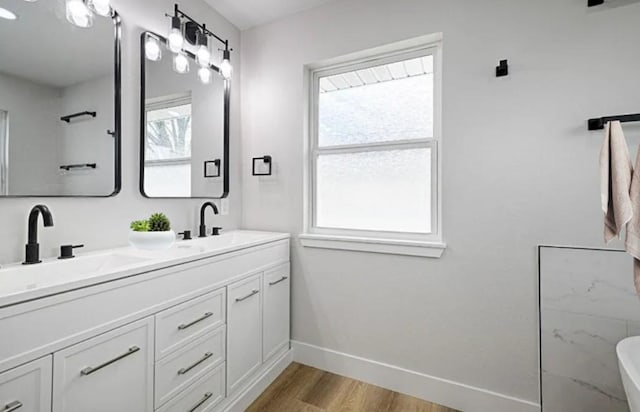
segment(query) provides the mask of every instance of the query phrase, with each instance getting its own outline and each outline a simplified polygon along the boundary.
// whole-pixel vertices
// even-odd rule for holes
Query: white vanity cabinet
[[[289,346],[289,235],[240,231],[205,240],[217,246],[227,240],[231,244],[218,254],[205,251],[188,259],[181,257],[162,266],[157,260],[138,268],[138,274],[129,270],[121,276],[82,286],[70,285],[69,289],[34,298],[31,289],[23,302],[3,300],[0,284],[0,330],[11,339],[0,339],[0,412],[109,412],[120,411],[143,412],[225,412],[245,409],[291,361]],[[244,245],[243,236],[251,241]]]
[[[50,355],[43,358],[0,374],[0,411],[5,412],[46,412],[51,411],[52,358]]]
[[[99,412],[130,411],[149,412],[153,411],[153,320],[149,318],[117,329],[54,353],[53,412],[79,412],[84,411]]]
[[[284,349],[288,347],[290,339],[290,276],[289,265],[285,264],[264,272],[263,281],[263,307],[263,361],[266,361]]]
[[[262,282],[262,273],[227,286],[228,302],[227,306],[228,320],[228,340],[227,385],[230,393],[234,392],[262,363],[262,304],[261,300]]]

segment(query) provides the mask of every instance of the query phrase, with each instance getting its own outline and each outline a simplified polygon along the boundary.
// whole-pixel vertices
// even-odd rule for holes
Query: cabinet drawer
[[[289,345],[290,335],[290,281],[289,264],[286,264],[264,272],[264,292],[263,301],[264,305],[263,316],[263,362],[276,354]]]
[[[122,327],[58,352],[54,353],[54,373],[53,408],[54,412],[78,412],[82,411],[101,412],[126,411],[147,412],[153,411],[153,318],[148,318]]]
[[[52,357],[48,356],[41,359],[0,374],[0,411],[5,412],[13,411],[20,412],[51,412],[51,406],[52,362]]]
[[[225,289],[224,288],[203,296],[173,307],[156,315],[156,359],[160,359],[182,346],[187,342],[212,330],[225,323]]]
[[[155,404],[157,408],[166,402],[204,375],[213,368],[223,362],[225,358],[225,329],[223,325],[218,329],[200,337],[183,348],[173,353],[164,359],[156,363],[155,370],[156,381],[155,386]]]
[[[157,412],[211,412],[225,397],[225,362],[208,373],[195,383],[188,389],[170,401]]]
[[[261,309],[262,273],[235,283],[228,286],[228,301],[227,305],[228,321],[227,326],[228,340],[227,363],[227,381],[228,389],[227,394],[234,392],[244,383],[249,376],[259,368],[262,362],[262,324]]]

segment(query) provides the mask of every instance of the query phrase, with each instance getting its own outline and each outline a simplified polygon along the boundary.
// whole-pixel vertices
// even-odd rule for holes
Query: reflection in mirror
[[[119,78],[119,19],[105,1],[95,2],[94,8],[81,10],[64,6],[74,1],[46,1],[4,0],[0,6],[16,15],[14,21],[0,17],[0,73],[0,196],[109,196],[117,192],[120,186],[119,147]]]
[[[142,48],[141,52],[143,91],[142,123],[141,190],[146,197],[175,198],[213,198],[227,196],[228,175],[225,171],[226,155],[225,121],[228,108],[228,85],[215,66],[202,67],[198,65],[193,55],[186,51],[176,54],[170,52],[163,37],[146,32],[142,38]]]

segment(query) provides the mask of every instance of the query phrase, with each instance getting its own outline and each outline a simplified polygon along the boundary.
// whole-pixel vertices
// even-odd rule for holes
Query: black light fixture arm
[[[183,18],[189,21],[195,25],[205,34],[214,38],[223,44],[226,52],[230,51],[229,44],[228,40],[222,38],[218,36],[214,33],[207,29],[205,24],[201,24],[185,13],[179,9],[179,6],[176,2],[174,5],[174,16],[166,15],[169,17],[176,17]]]

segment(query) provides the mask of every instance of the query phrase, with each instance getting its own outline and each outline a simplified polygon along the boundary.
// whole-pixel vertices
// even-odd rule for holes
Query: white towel
[[[602,209],[605,215],[604,239],[607,243],[619,235],[621,231],[634,215],[630,196],[630,192],[633,168],[631,162],[628,149],[619,120],[607,123],[605,127],[605,138],[601,149],[600,158],[601,197]]]
[[[635,170],[637,171],[632,178],[632,181],[630,191],[630,197],[633,213],[631,221],[627,224],[626,235],[625,248],[628,253],[634,257],[634,281],[637,294],[640,295],[640,149],[639,147],[636,158]]]

